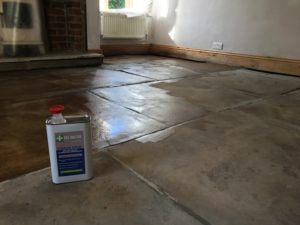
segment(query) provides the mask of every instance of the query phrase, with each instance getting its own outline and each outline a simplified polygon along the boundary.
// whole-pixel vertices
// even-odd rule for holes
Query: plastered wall
[[[227,52],[240,53],[254,55],[286,58],[295,59],[300,59],[300,0],[253,0],[249,1],[245,0],[154,0],[154,10],[153,43],[208,50],[212,48],[212,41],[219,41],[224,43],[224,47],[223,51]]]
[[[1,23],[2,25],[1,16],[0,19],[0,58],[3,54],[3,50],[2,41],[2,30]]]
[[[2,2],[0,0],[0,58],[3,54],[3,49],[2,42],[3,38],[2,29],[3,31],[2,26],[2,19],[1,21],[2,17],[3,16],[1,16],[3,12],[2,6]]]
[[[88,0],[86,1],[87,19],[87,46],[89,50],[98,49],[100,48],[100,23],[99,4],[99,0]]]

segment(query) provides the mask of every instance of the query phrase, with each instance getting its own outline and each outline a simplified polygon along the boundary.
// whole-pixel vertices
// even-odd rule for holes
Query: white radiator
[[[137,16],[133,17],[127,17],[126,15],[117,13],[111,13],[103,12],[101,18],[101,32],[103,39],[108,38],[131,39],[139,39],[146,38],[147,34],[147,20],[146,15]]]

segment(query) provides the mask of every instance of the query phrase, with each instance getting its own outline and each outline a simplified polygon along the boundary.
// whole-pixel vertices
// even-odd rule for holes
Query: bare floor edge
[[[52,224],[56,221],[60,224],[103,224],[154,224],[181,224],[204,225],[188,214],[175,204],[163,195],[155,191],[140,180],[130,172],[122,167],[119,163],[106,154],[101,153],[97,153],[95,169],[96,171],[95,177],[91,181],[72,183],[60,185],[55,185],[50,182],[49,169],[46,169],[23,176],[16,179],[0,183],[0,191],[2,194],[0,198],[0,224],[29,224],[33,225],[42,224]]]
[[[110,156],[111,157],[119,163],[126,169],[129,171],[139,179],[155,191],[159,193],[160,195],[164,196],[169,199],[180,208],[185,212],[200,222],[201,224],[206,225],[211,225],[211,223],[209,222],[204,218],[196,213],[191,209],[181,203],[174,197],[165,191],[160,187],[154,183],[148,180],[132,168],[131,167],[127,165],[115,156],[108,151],[106,151]]]

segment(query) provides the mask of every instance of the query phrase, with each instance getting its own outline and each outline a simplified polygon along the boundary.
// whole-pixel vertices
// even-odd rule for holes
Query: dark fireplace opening
[[[45,25],[46,29],[48,45],[48,51],[53,52],[83,52],[87,50],[86,41],[86,7],[85,0],[45,0],[44,3]]]

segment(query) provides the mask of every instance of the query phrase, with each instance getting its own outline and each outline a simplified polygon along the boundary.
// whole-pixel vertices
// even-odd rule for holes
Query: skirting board
[[[151,44],[121,44],[117,45],[113,44],[115,45],[101,45],[101,48],[103,52],[104,56],[108,56],[125,55],[145,55],[150,54],[150,50]]]
[[[92,50],[88,52],[93,52],[102,53],[106,56],[125,55],[145,55],[149,54],[186,59],[198,61],[205,61],[224,64],[229,65],[237,66],[241,66],[246,68],[291,75],[300,76],[300,60],[270,57],[258,56],[226,52],[195,49],[171,46],[166,45],[150,44],[113,44],[109,45],[101,45],[101,49],[97,50]]]
[[[88,49],[88,53],[93,53],[102,54],[103,56],[103,50],[101,49]]]
[[[300,76],[300,60],[268,57],[233,53],[205,50],[186,48],[164,45],[152,44],[150,50],[150,54],[169,57],[173,57],[198,61],[203,61],[203,60],[211,62],[224,64],[229,65],[246,67],[247,68],[265,71]]]

